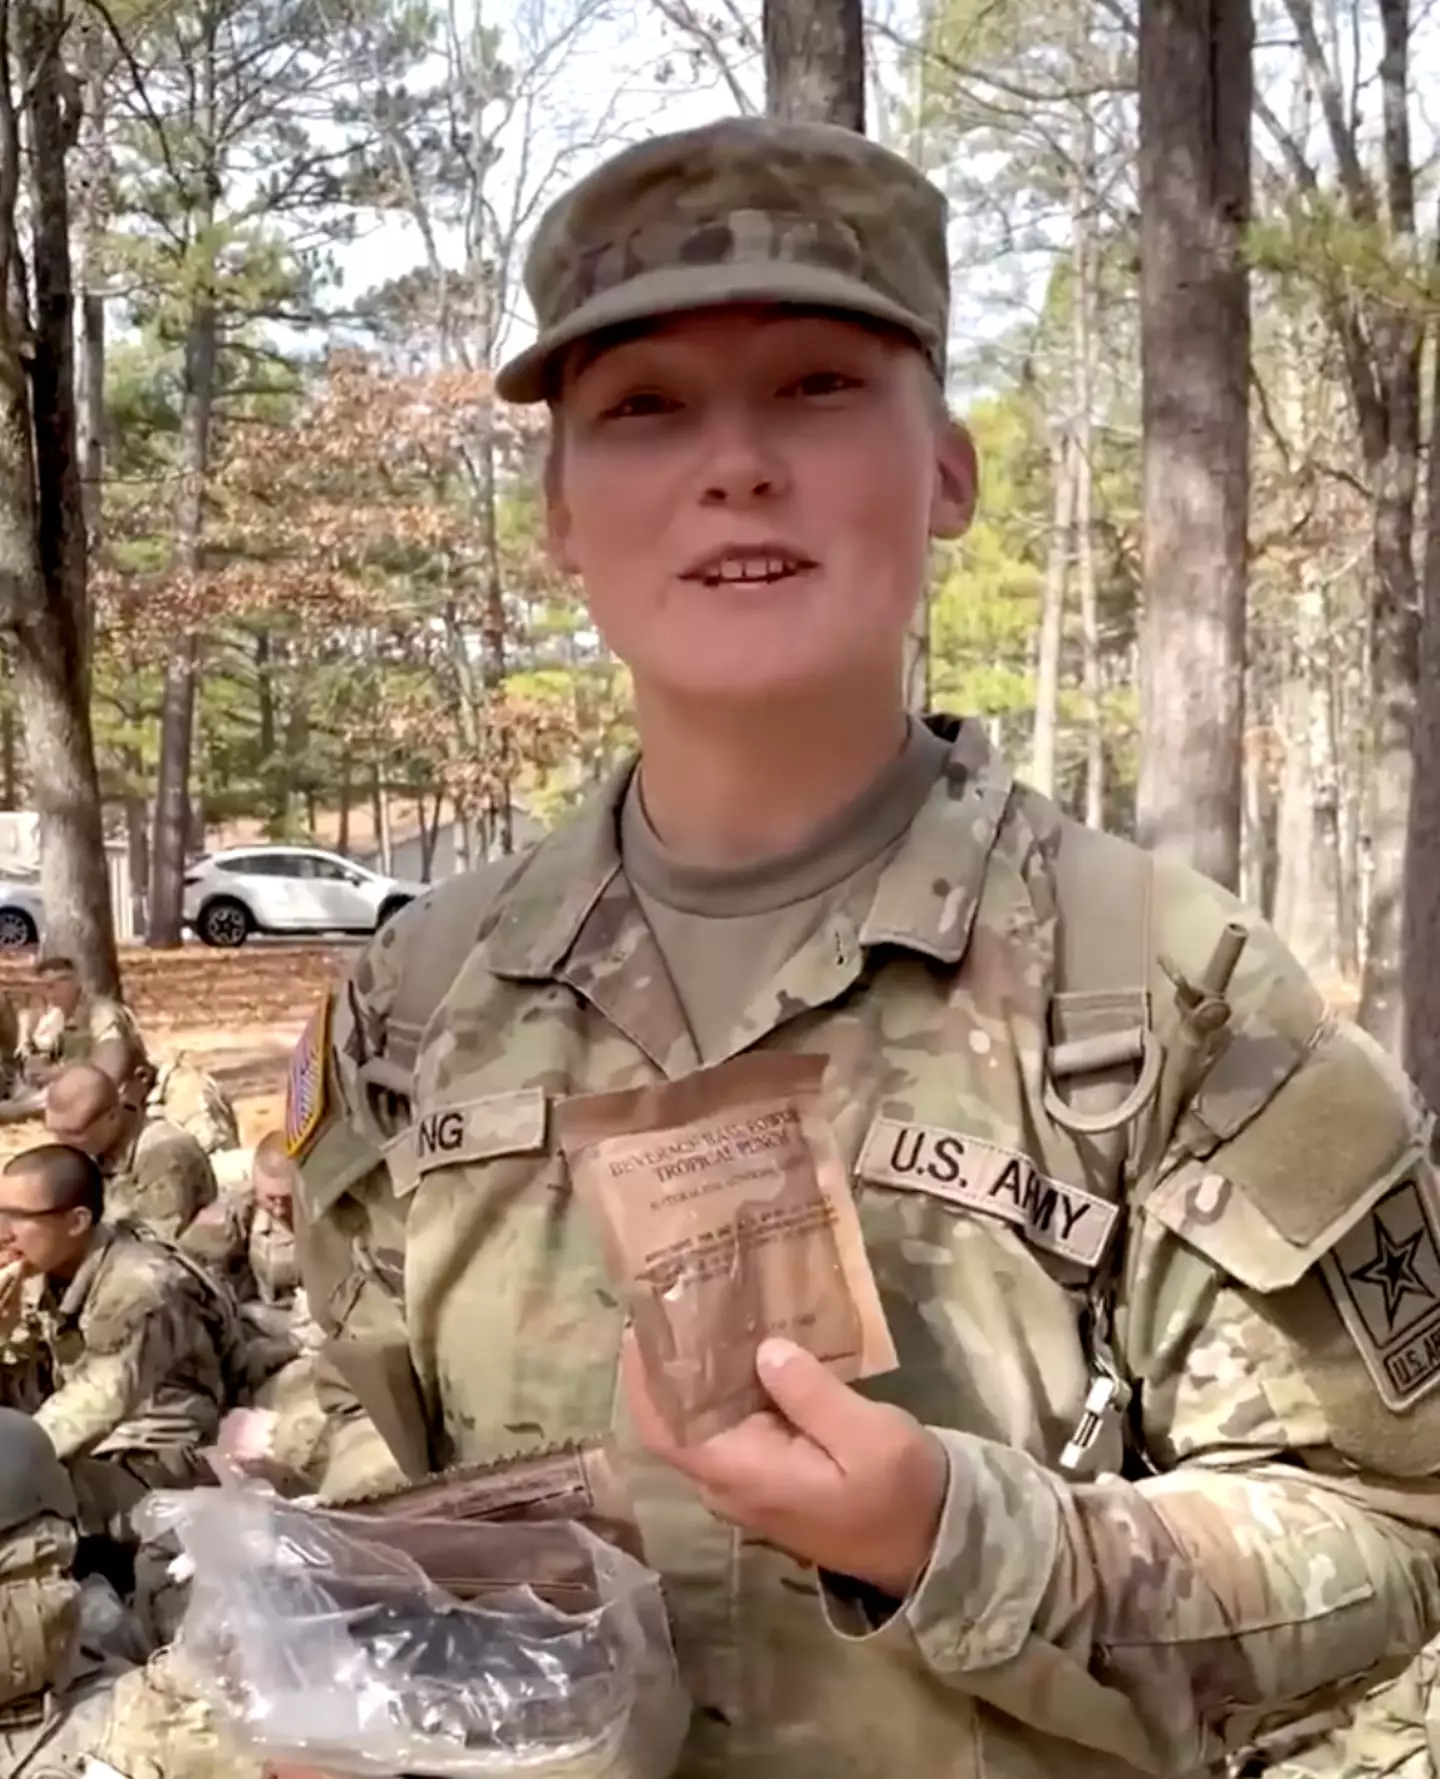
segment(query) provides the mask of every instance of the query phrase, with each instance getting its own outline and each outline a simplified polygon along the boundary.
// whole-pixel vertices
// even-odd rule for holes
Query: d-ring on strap
[[[1157,1091],[1163,1060],[1163,1050],[1153,1030],[1138,1027],[1132,1032],[1099,1038],[1078,1040],[1051,1050],[1043,1092],[1044,1105],[1053,1122],[1073,1134],[1092,1136],[1108,1134],[1130,1123],[1144,1111]],[[1141,1064],[1136,1084],[1118,1107],[1087,1113],[1070,1106],[1059,1094],[1055,1077],[1099,1070],[1138,1058]],[[1084,1058],[1075,1058],[1067,1053],[1084,1050]]]

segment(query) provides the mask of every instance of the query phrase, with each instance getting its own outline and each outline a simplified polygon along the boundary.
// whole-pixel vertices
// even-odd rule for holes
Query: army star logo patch
[[[1390,1190],[1321,1263],[1331,1293],[1384,1402],[1393,1410],[1405,1411],[1440,1383],[1440,1223],[1433,1192],[1409,1177]]]
[[[293,1158],[298,1159],[323,1120],[325,1111],[331,999],[327,992],[308,1020],[292,1054],[287,1081],[284,1136],[287,1153]]]

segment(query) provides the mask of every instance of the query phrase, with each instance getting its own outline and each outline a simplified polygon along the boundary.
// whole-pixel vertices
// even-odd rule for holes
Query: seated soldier
[[[0,1173],[0,1265],[18,1262],[26,1280],[19,1300],[8,1297],[9,1361],[4,1373],[9,1405],[30,1411],[71,1473],[86,1534],[128,1543],[128,1515],[151,1488],[191,1486],[213,1480],[201,1452],[214,1443],[237,1369],[238,1328],[235,1307],[225,1291],[175,1249],[136,1226],[117,1227],[103,1221],[106,1183],[93,1157],[67,1145],[47,1144],[13,1157]]]
[[[116,1042],[109,1068],[93,1062],[71,1065],[55,1076],[46,1092],[45,1125],[56,1141],[79,1148],[98,1162],[107,1184],[107,1215],[136,1219],[168,1239],[177,1239],[203,1207],[215,1200],[217,1188],[209,1160],[194,1137],[161,1119],[145,1121],[146,1064],[137,1075],[134,1065],[123,1089],[116,1084],[124,1042]]]
[[[151,1652],[133,1615],[119,1607],[107,1584],[87,1571],[73,1484],[43,1429],[27,1414],[0,1408],[0,1773],[7,1779],[32,1779],[83,1771],[77,1763],[103,1737],[110,1714],[110,1691],[118,1675],[135,1671]],[[92,1599],[102,1610],[89,1611]]]
[[[206,1153],[213,1158],[240,1149],[240,1135],[235,1108],[215,1077],[200,1067],[190,1056],[181,1054],[160,1063],[146,1102],[148,1115],[167,1119],[170,1123],[194,1136]]]
[[[37,966],[43,1002],[38,1011],[32,1009],[21,1023],[19,1050],[31,1080],[43,1085],[63,1064],[91,1059],[96,1046],[106,1039],[121,1039],[143,1055],[143,1043],[133,1015],[120,1001],[111,997],[91,995],[82,985],[72,960],[62,957],[50,957]]]
[[[249,1192],[226,1195],[199,1215],[182,1240],[186,1252],[221,1273],[241,1301],[241,1322],[246,1335],[247,1372],[253,1387],[253,1407],[232,1411],[222,1432],[221,1447],[240,1467],[254,1469],[288,1492],[297,1477],[309,1489],[319,1484],[328,1432],[315,1390],[314,1365],[324,1336],[309,1315],[296,1257],[293,1197],[298,1172],[279,1131],[271,1131],[256,1146]]]
[[[9,1098],[19,1082],[21,1073],[21,1060],[19,1055],[20,1035],[20,1022],[13,998],[8,992],[0,992],[0,1098]]]
[[[255,1305],[279,1313],[256,1318],[257,1326],[276,1330],[293,1325],[298,1302],[301,1319],[305,1318],[295,1244],[293,1200],[297,1171],[280,1132],[274,1130],[261,1139],[252,1158],[248,1190],[223,1195],[201,1213],[184,1236],[182,1245],[196,1258],[222,1274],[243,1306]]]
[[[15,1708],[27,1701],[40,1701],[65,1672],[76,1639],[79,1620],[79,1585],[73,1574],[78,1545],[77,1504],[72,1483],[43,1429],[28,1415],[11,1408],[0,1408],[0,1722],[19,1714]],[[1,1737],[0,1752],[8,1752]]]

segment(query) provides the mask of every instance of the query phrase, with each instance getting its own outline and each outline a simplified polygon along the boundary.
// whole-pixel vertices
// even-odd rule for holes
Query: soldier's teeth
[[[706,578],[714,582],[772,580],[782,578],[792,572],[792,566],[780,558],[752,558],[748,559],[730,559],[720,565]]]

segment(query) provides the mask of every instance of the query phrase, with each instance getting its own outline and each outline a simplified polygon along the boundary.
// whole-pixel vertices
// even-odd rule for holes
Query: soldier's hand
[[[219,1429],[217,1447],[220,1453],[241,1469],[250,1470],[262,1467],[273,1455],[275,1432],[279,1417],[274,1410],[237,1408],[226,1414]]]
[[[21,1315],[23,1304],[22,1288],[29,1272],[23,1261],[13,1260],[0,1265],[0,1337],[7,1335],[13,1330]]]
[[[930,1559],[948,1484],[948,1459],[937,1438],[912,1417],[894,1406],[869,1401],[836,1379],[809,1353],[785,1340],[763,1342],[757,1361],[757,1376],[776,1407],[698,1445],[683,1447],[674,1443],[649,1394],[637,1348],[628,1336],[621,1364],[637,1433],[649,1451],[695,1482],[709,1511],[758,1535],[799,1559],[873,1586],[897,1601],[906,1598]]]

